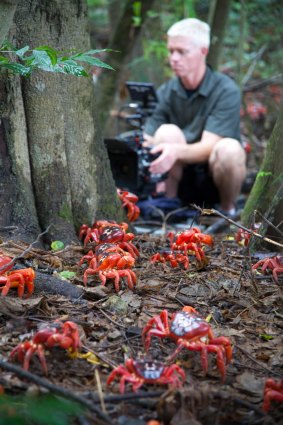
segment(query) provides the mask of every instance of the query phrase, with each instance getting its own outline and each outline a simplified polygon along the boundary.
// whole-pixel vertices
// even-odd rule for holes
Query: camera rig
[[[150,163],[159,155],[152,155],[149,148],[143,147],[143,130],[145,121],[153,112],[157,102],[157,96],[153,84],[127,81],[126,86],[130,96],[131,102],[123,105],[120,111],[118,119],[123,119],[135,129],[120,134],[114,138],[105,139],[104,141],[107,149],[114,181],[119,188],[133,192],[141,198],[151,195],[155,192],[155,187],[156,183],[163,181],[167,178],[167,174],[150,174],[149,169]],[[127,114],[122,112],[126,110],[130,111]]]

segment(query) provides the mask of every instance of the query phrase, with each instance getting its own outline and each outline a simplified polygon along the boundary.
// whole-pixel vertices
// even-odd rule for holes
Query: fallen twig
[[[2,270],[12,265],[19,259],[23,258],[32,248],[35,244],[39,242],[40,238],[45,234],[49,232],[50,228],[53,227],[53,224],[50,224],[46,229],[46,230],[38,235],[35,241],[34,241],[19,255],[13,258],[9,263],[4,265],[5,266],[0,267],[0,274]],[[3,246],[5,245],[4,243]]]
[[[264,241],[272,244],[278,247],[283,248],[283,244],[281,244],[273,240],[268,238],[261,235],[255,231],[244,226],[227,217],[223,214],[217,210],[213,209],[204,209],[194,204],[192,206],[196,209],[201,212],[202,215],[217,215],[239,228],[240,228],[252,235]]]
[[[83,397],[74,393],[69,391],[62,387],[60,387],[51,383],[45,379],[38,376],[30,372],[26,371],[20,367],[12,364],[6,361],[0,360],[0,368],[8,371],[14,373],[21,378],[26,379],[33,382],[37,385],[45,388],[54,393],[64,397],[75,401],[86,407],[90,411],[95,414],[106,423],[112,425],[114,424],[113,420],[106,414],[101,411],[98,407],[94,406],[93,401],[88,401]]]
[[[267,371],[268,371],[268,373],[279,376],[281,375],[270,369],[261,363],[259,362],[243,348],[239,345],[236,345],[237,349],[239,349],[251,360],[256,364],[262,368],[263,369]]]
[[[267,219],[257,210],[255,210],[255,215],[259,215],[260,218],[264,221],[277,232],[283,237],[283,232],[278,228],[281,223],[280,222],[278,226],[276,226]]]
[[[158,398],[165,394],[165,391],[160,390],[158,391],[139,391],[135,393],[131,393],[116,395],[105,396],[104,398],[104,402],[107,403],[114,403],[139,399],[146,398]],[[93,403],[97,404],[101,402],[98,396],[93,394],[94,393],[86,392],[85,395],[87,397],[91,397],[93,401]]]

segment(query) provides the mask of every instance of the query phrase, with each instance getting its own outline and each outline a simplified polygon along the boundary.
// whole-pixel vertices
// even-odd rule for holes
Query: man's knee
[[[184,134],[180,128],[177,125],[173,124],[162,124],[156,131],[153,138],[153,142],[154,144],[167,143],[186,143],[186,140]]]
[[[245,168],[246,160],[246,154],[243,148],[238,140],[230,138],[223,138],[217,143],[213,149],[209,158],[209,165],[212,170],[216,167],[220,167],[226,169],[232,167],[238,167],[242,169]]]

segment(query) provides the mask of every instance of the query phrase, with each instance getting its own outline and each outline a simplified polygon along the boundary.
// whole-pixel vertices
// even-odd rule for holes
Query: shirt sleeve
[[[216,100],[215,104],[210,115],[208,117],[205,124],[204,130],[211,132],[223,137],[228,137],[235,138],[240,141],[240,109],[241,101],[240,90],[236,87],[227,87],[223,89]]]

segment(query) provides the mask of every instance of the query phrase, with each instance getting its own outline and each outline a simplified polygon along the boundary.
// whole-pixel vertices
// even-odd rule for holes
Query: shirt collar
[[[201,95],[205,97],[207,97],[213,88],[215,84],[215,78],[213,70],[208,66],[207,66],[206,70],[205,75],[200,85],[196,90],[196,95]],[[177,82],[177,87],[182,88],[181,91],[179,88],[178,93],[181,97],[188,99],[184,88],[179,78],[176,78]]]

